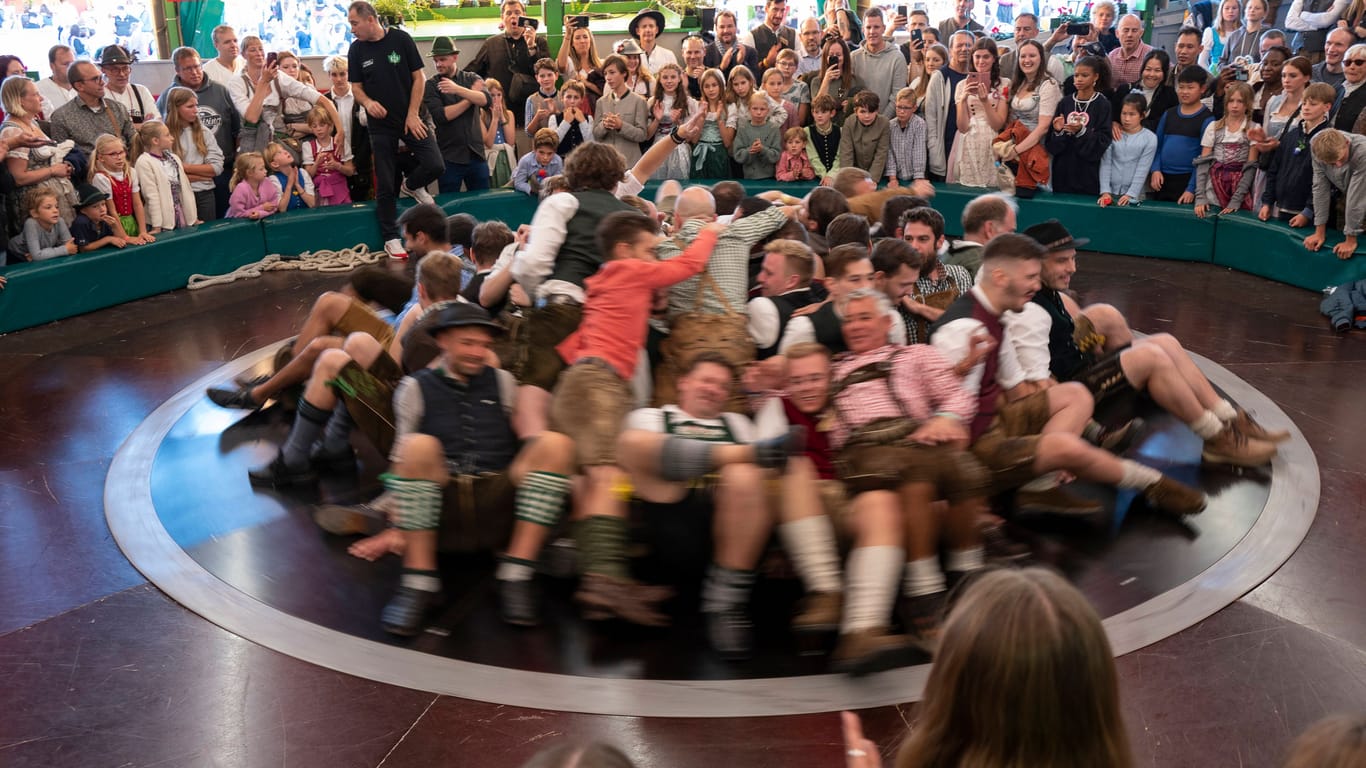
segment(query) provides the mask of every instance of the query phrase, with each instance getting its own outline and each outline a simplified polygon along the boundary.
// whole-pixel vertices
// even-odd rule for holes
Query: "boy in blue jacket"
[[[1153,163],[1150,184],[1153,193],[1149,199],[1184,204],[1194,203],[1196,181],[1192,162],[1201,154],[1201,141],[1206,127],[1214,118],[1213,114],[1201,101],[1209,74],[1202,68],[1192,65],[1178,73],[1177,86],[1178,104],[1167,111],[1159,121],[1157,131],[1158,149]]]

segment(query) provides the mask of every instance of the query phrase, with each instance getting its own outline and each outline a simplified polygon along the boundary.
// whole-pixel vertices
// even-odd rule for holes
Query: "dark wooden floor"
[[[181,292],[0,338],[0,643],[0,764],[7,766],[353,766],[398,765],[516,766],[540,748],[563,738],[604,738],[626,748],[644,766],[840,766],[839,723],[834,715],[699,721],[589,716],[503,707],[388,687],[298,662],[231,635],[179,607],[145,582],[114,546],[103,520],[101,496],[110,458],[133,427],[171,394],[232,358],[289,334],[318,291],[339,279],[276,273],[258,281],[195,293]],[[1326,713],[1361,707],[1366,700],[1366,588],[1357,574],[1366,549],[1366,476],[1360,456],[1366,455],[1366,336],[1333,337],[1316,311],[1317,296],[1208,266],[1088,255],[1074,283],[1087,301],[1109,301],[1121,307],[1142,332],[1171,331],[1275,400],[1304,430],[1321,463],[1323,503],[1301,550],[1267,583],[1198,626],[1119,660],[1126,720],[1139,766],[1274,766],[1292,736]],[[890,753],[914,712],[910,707],[864,712],[868,729]],[[240,567],[251,569],[253,552],[242,551]]]

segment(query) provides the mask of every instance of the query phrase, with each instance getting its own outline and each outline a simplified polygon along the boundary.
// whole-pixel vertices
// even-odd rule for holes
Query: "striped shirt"
[[[735,313],[743,314],[747,312],[750,252],[754,245],[780,228],[788,221],[783,208],[776,207],[733,221],[721,234],[708,262],[706,271],[714,280]],[[668,313],[670,319],[694,310],[697,293],[701,285],[701,276],[693,276],[670,289]],[[660,260],[674,259],[696,238],[699,231],[707,222],[700,219],[691,219],[684,223],[676,238],[661,242],[657,249]],[[702,300],[701,311],[707,314],[726,314],[726,308],[713,292],[707,290]]]
[[[832,372],[833,380],[838,382],[861,367],[896,356],[889,376],[852,385],[838,394],[833,401],[839,416],[830,435],[831,446],[838,449],[847,441],[851,429],[881,418],[898,418],[904,414],[923,423],[937,414],[949,414],[967,422],[975,414],[974,396],[965,389],[961,379],[954,373],[952,364],[936,349],[927,345],[902,346],[888,345],[866,353],[843,356],[835,361]]]
[[[927,127],[923,118],[913,114],[904,129],[898,120],[891,120],[889,126],[890,142],[885,174],[888,179],[911,180],[920,180],[925,178],[927,159]]]

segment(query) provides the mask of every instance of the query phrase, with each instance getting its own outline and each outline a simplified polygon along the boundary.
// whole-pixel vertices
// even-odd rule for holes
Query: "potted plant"
[[[382,23],[387,27],[402,26],[405,21],[415,22],[418,18],[419,11],[429,11],[431,7],[431,0],[373,0],[374,7]]]

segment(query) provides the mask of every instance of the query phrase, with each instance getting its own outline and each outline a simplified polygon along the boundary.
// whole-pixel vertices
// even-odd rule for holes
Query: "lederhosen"
[[[848,427],[849,436],[835,461],[836,474],[845,484],[851,495],[877,490],[894,490],[909,482],[927,482],[935,484],[943,497],[953,502],[984,494],[988,483],[986,471],[970,454],[952,447],[912,444],[906,439],[921,426],[921,422],[910,415],[895,391],[891,377],[897,361],[906,349],[899,346],[889,357],[858,367],[832,386],[830,401],[836,419]],[[897,405],[900,415],[895,417],[879,417],[855,427],[840,406],[840,395],[854,385],[881,380],[889,396]]]
[[[1120,397],[1132,396],[1136,392],[1122,370],[1120,355],[1128,346],[1108,353],[1103,352],[1105,340],[1083,314],[1080,324],[1071,316],[1058,292],[1044,287],[1031,299],[1049,313],[1052,321],[1049,334],[1050,371],[1059,382],[1075,381],[1084,385],[1092,394],[1098,406]]]

